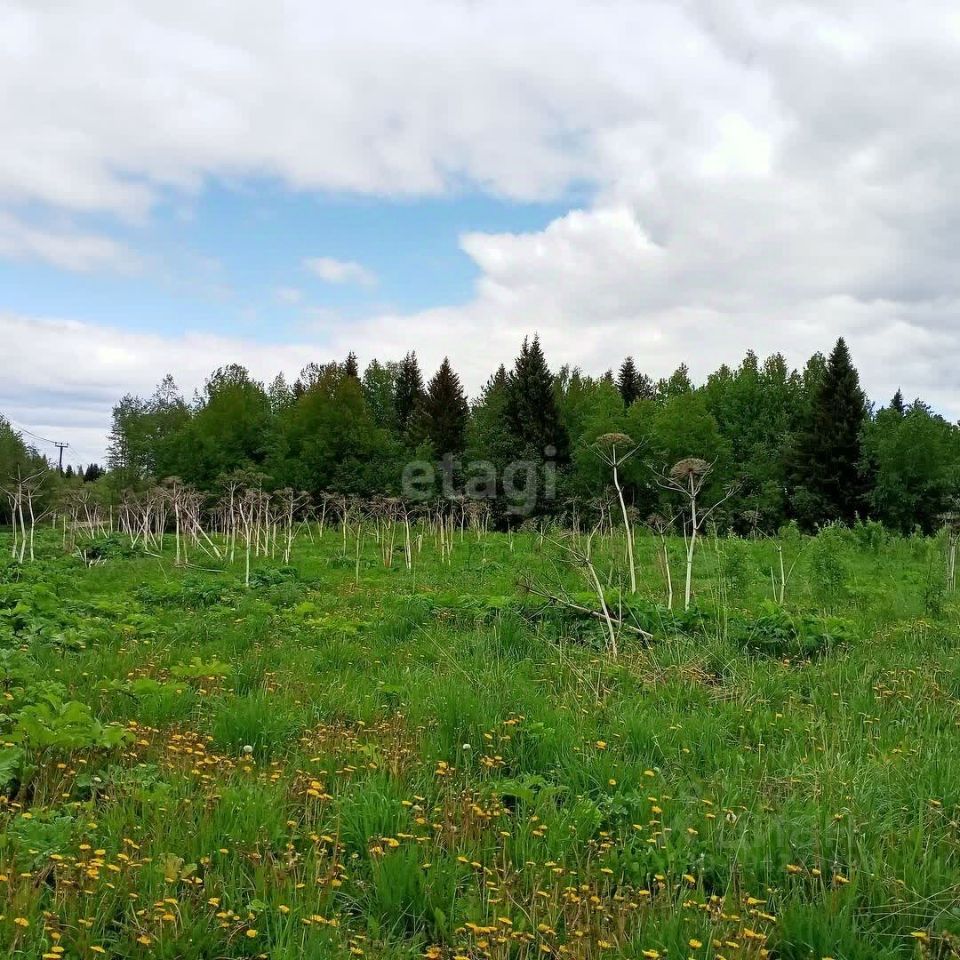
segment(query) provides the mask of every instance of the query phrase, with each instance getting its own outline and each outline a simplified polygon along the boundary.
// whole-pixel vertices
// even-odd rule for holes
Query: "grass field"
[[[876,958],[960,956],[960,669],[957,601],[944,587],[943,544],[923,539],[893,539],[867,527],[781,541],[790,575],[782,608],[772,602],[778,560],[774,541],[705,540],[697,560],[694,608],[667,611],[655,537],[638,538],[639,597],[608,590],[616,615],[653,633],[651,644],[624,630],[615,659],[607,649],[602,622],[522,590],[523,580],[591,606],[589,589],[554,541],[531,534],[456,537],[447,563],[428,532],[410,572],[398,556],[389,569],[371,536],[358,557],[336,529],[295,543],[290,566],[260,557],[245,590],[242,565],[220,572],[180,568],[108,540],[94,566],[64,554],[52,533],[40,539],[35,564],[0,566],[0,803],[0,948],[10,957],[244,957],[615,958]],[[622,543],[596,546],[596,567],[604,580],[622,572]],[[674,541],[674,577],[681,579],[682,542]]]

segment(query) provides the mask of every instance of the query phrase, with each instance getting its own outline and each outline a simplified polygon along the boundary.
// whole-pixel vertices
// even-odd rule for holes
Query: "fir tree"
[[[629,407],[639,396],[638,373],[633,358],[629,355],[624,361],[620,368],[616,384],[625,405]]]
[[[507,422],[521,454],[534,457],[551,456],[564,463],[568,457],[569,445],[567,434],[560,419],[554,388],[554,379],[547,365],[537,336],[531,342],[526,338],[509,379],[508,402],[506,408]]]
[[[440,457],[446,454],[460,454],[464,448],[469,409],[460,380],[450,365],[448,358],[444,358],[440,367],[429,383],[426,394],[420,406],[419,417],[420,432],[432,443],[435,454]]]
[[[344,363],[343,368],[345,375],[352,377],[355,379],[359,380],[359,371],[357,355],[352,351],[350,351]]]
[[[509,374],[502,363],[495,373],[488,379],[481,392],[479,400],[474,405],[469,427],[468,456],[474,460],[490,460],[501,469],[511,459],[514,444],[509,429],[506,412],[510,393]]]
[[[397,427],[402,435],[407,435],[413,426],[415,417],[424,396],[423,380],[415,352],[409,352],[402,361],[397,372],[394,390],[394,399]]]
[[[891,401],[890,408],[902,417],[906,412],[906,408],[903,396],[902,391],[898,388]]]
[[[861,469],[861,435],[867,412],[865,397],[845,341],[840,337],[828,360],[823,375],[815,389],[806,423],[798,438],[793,465],[794,492],[793,503],[799,519],[807,528],[832,519],[850,523],[863,508],[865,487]]]

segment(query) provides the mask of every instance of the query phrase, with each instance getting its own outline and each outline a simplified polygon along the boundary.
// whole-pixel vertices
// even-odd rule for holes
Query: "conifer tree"
[[[486,382],[477,401],[474,405],[469,427],[469,457],[474,460],[492,460],[500,469],[509,461],[513,450],[513,441],[507,422],[506,411],[509,400],[509,374],[502,363],[497,370]]]
[[[559,415],[554,388],[554,379],[547,365],[538,337],[530,341],[526,338],[509,379],[508,401],[506,407],[507,422],[521,454],[538,458],[544,456],[551,448],[553,457],[562,463],[568,459],[569,441]]]
[[[627,356],[620,368],[617,380],[617,386],[626,407],[632,404],[639,396],[638,373],[632,356]]]
[[[654,399],[656,395],[656,387],[650,377],[638,370],[631,355],[622,364],[616,381],[616,385],[623,399],[624,405],[628,407],[636,400]]]
[[[459,378],[453,370],[448,358],[444,358],[440,367],[430,382],[421,404],[419,418],[420,431],[430,441],[437,456],[441,457],[446,454],[459,454],[464,450],[469,407]]]
[[[424,396],[423,380],[415,352],[408,352],[400,364],[395,381],[394,399],[397,427],[402,435],[407,435],[413,426],[416,414]]]
[[[899,387],[891,401],[890,408],[902,417],[906,413],[906,408],[902,392]]]
[[[359,380],[359,371],[357,355],[352,351],[350,351],[347,357],[343,368],[346,375],[358,380]]]
[[[864,508],[865,485],[861,471],[861,435],[867,412],[865,397],[844,339],[840,337],[828,360],[822,378],[816,386],[806,424],[798,439],[792,472],[794,481],[793,503],[799,519],[807,528],[832,519],[850,523]]]

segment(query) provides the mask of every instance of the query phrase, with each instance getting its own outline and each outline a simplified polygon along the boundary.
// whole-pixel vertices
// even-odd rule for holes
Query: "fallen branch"
[[[568,599],[548,592],[527,582],[522,584],[523,588],[528,592],[546,601],[552,605],[562,607],[591,617],[605,623],[611,623],[619,629],[628,631],[648,642],[653,640],[653,635],[639,627],[625,622],[608,611],[606,613],[580,605]]]

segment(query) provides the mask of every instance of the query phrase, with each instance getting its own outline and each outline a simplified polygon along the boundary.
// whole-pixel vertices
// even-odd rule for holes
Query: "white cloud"
[[[551,223],[545,230],[526,234],[469,234],[461,240],[482,272],[473,301],[463,307],[438,308],[407,316],[380,316],[329,338],[334,357],[354,348],[360,355],[396,358],[414,346],[429,370],[447,353],[474,391],[501,361],[510,364],[524,335],[538,331],[552,366],[568,363],[599,375],[631,352],[642,369],[655,377],[666,376],[684,361],[700,382],[721,363],[736,365],[750,348],[763,355],[781,352],[798,368],[817,350],[829,351],[839,334],[847,337],[870,397],[885,401],[900,386],[908,397],[922,396],[952,418],[960,416],[955,372],[960,364],[960,341],[954,327],[960,312],[960,294],[914,303],[879,296],[867,299],[835,291],[819,270],[794,276],[788,270],[776,271],[744,293],[741,279],[761,265],[731,263],[721,277],[710,276],[706,260],[698,272],[692,259],[650,241],[631,209],[620,207],[573,212]],[[773,222],[767,243],[788,245],[789,233]],[[861,260],[883,262],[883,247],[861,253]],[[714,256],[724,254],[717,241]]]
[[[357,262],[340,260],[329,257],[315,257],[305,259],[303,264],[305,268],[318,277],[328,283],[341,284],[347,283],[365,286],[376,285],[377,279],[375,274]]]
[[[268,380],[281,370],[295,375],[307,361],[326,356],[326,348],[315,345],[274,345],[246,339],[191,333],[179,336],[156,335],[67,320],[0,314],[0,341],[4,346],[3,376],[0,380],[0,411],[25,426],[49,438],[71,442],[71,462],[103,459],[113,403],[126,393],[149,395],[166,372],[172,373],[188,399],[216,367],[233,361],[247,366],[255,376]]]
[[[71,227],[52,229],[35,226],[0,210],[0,257],[18,260],[39,260],[70,271],[83,272],[104,268],[126,273],[138,271],[140,264],[138,257],[123,244],[109,237],[79,231]]]

